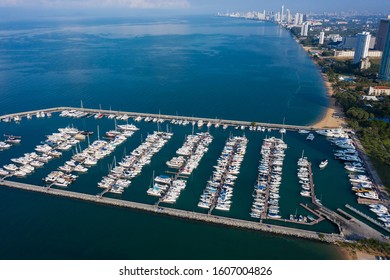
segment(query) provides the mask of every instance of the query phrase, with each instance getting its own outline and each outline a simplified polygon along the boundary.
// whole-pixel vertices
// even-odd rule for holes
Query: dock
[[[310,161],[308,165],[309,175],[309,180],[311,195],[311,199],[313,204],[316,205],[318,204],[316,199],[314,187],[313,175],[312,170],[312,165]]]
[[[265,197],[264,210],[261,216],[261,220],[260,221],[263,219],[267,219],[268,208],[269,204],[270,188],[271,177],[272,169],[273,168],[269,168],[267,184],[266,192]],[[273,162],[273,158],[271,157],[270,156],[269,166],[271,167]],[[275,146],[274,142],[273,144],[272,142],[271,150],[273,150]]]
[[[160,207],[153,205],[145,204],[122,200],[80,193],[57,189],[49,189],[39,186],[3,180],[0,184],[1,185],[6,187],[41,193],[60,197],[64,197],[73,199],[86,201],[103,205],[107,205],[126,208],[146,212],[195,221],[214,224],[224,226],[277,234],[314,240],[331,243],[339,242],[344,240],[344,238],[338,234],[317,233],[317,232],[280,226],[242,220],[211,215],[170,208]]]
[[[218,119],[195,117],[186,116],[168,115],[162,114],[144,113],[124,111],[119,111],[96,109],[89,108],[67,107],[56,107],[44,109],[28,111],[24,112],[8,114],[0,116],[0,121],[4,120],[7,118],[13,118],[17,116],[21,117],[25,117],[28,115],[34,115],[39,112],[50,113],[57,113],[66,110],[75,110],[83,112],[90,114],[94,114],[101,113],[107,115],[111,114],[120,115],[126,115],[131,118],[135,118],[139,117],[146,118],[146,117],[162,119],[167,120],[182,120],[193,121],[197,122],[201,120],[206,123],[211,122],[209,123],[214,124],[233,126],[243,126],[248,127],[252,125],[259,126],[272,129],[281,129],[283,128],[287,130],[297,131],[298,130],[308,130],[313,131],[319,129],[312,126],[307,126],[291,125],[270,123],[266,123],[253,120],[253,121],[228,120],[226,119]]]
[[[316,221],[326,218],[338,226],[340,234],[325,234],[312,231],[280,226],[266,224],[266,223],[235,219],[214,215],[211,213],[215,205],[215,200],[208,214],[163,207],[156,205],[143,204],[124,200],[103,197],[107,190],[96,195],[92,195],[46,187],[27,184],[6,180],[8,177],[0,178],[0,185],[7,187],[31,191],[56,196],[92,202],[103,205],[108,205],[125,208],[200,222],[210,223],[225,226],[278,234],[322,241],[332,243],[346,240],[344,239],[352,240],[360,238],[373,238],[387,242],[381,233],[355,218],[350,220],[346,219],[339,214],[321,205],[316,199],[314,189],[311,166],[309,166],[310,175],[311,195],[312,201],[315,207],[309,211],[321,218]],[[87,113],[91,115],[99,113],[104,114],[127,115],[131,118],[141,117],[158,118],[158,120],[184,120],[197,122],[201,120],[208,123],[231,126],[243,126],[248,127],[253,125],[273,129],[283,129],[294,131],[301,130],[307,130],[312,131],[317,129],[311,126],[302,126],[231,120],[216,119],[143,113],[70,107],[56,107],[52,108],[11,114],[0,116],[0,122],[6,118],[23,117],[30,115],[34,115],[39,112],[52,113],[57,113],[66,110],[75,110]],[[266,211],[268,207],[269,191],[269,180],[268,182],[268,193],[265,205]],[[364,214],[355,209],[359,215],[371,222]],[[362,203],[372,203],[365,200],[361,200]],[[262,218],[266,220],[266,213]],[[370,172],[372,177],[377,177]],[[174,176],[178,178],[178,173]],[[384,230],[390,232],[388,228]],[[366,163],[368,161],[363,157]]]

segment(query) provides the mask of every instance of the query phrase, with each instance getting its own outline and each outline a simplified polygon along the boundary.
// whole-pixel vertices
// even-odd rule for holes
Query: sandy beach
[[[335,99],[331,97],[335,94],[334,93],[332,86],[326,74],[325,73],[321,73],[323,79],[328,93],[329,106],[328,106],[327,110],[322,119],[312,124],[313,127],[318,128],[335,128],[344,127],[345,123],[344,117],[342,109],[335,105]],[[305,51],[305,52],[309,53],[312,47],[306,47],[301,44],[299,44]],[[315,60],[309,55],[313,62],[319,67],[317,61]]]
[[[376,258],[374,254],[357,250],[354,250],[350,248],[340,247],[337,248],[337,249],[342,257],[343,260],[376,260]]]
[[[321,120],[313,124],[313,127],[318,128],[330,128],[343,127],[345,124],[344,116],[341,108],[335,105],[335,99],[332,97],[334,93],[332,86],[332,84],[330,83],[326,74],[322,73],[322,76],[324,80],[325,84],[325,86],[328,92],[329,106],[325,114]]]

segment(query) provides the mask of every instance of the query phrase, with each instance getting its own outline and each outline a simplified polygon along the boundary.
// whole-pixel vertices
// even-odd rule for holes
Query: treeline
[[[335,96],[336,100],[336,104],[342,107],[347,119],[349,126],[356,131],[366,151],[372,160],[386,187],[390,190],[390,122],[380,119],[390,116],[390,98],[387,97],[380,101],[374,102],[362,101],[362,95],[353,90],[346,90],[342,92],[338,92]]]

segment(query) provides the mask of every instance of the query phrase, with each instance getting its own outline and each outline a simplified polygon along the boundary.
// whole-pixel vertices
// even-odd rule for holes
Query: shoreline
[[[306,47],[299,43],[298,39],[295,38],[297,42],[302,48],[309,56],[309,57],[317,67],[322,77],[327,93],[328,105],[324,114],[319,120],[310,124],[312,127],[320,129],[328,128],[341,127],[345,127],[346,123],[342,109],[336,105],[335,100],[332,96],[335,94],[333,89],[332,84],[329,80],[328,76],[324,73],[323,73],[318,64],[316,60],[314,60],[312,56],[310,56],[308,52],[312,49],[310,47]]]
[[[333,89],[332,84],[325,73],[321,73],[327,92],[327,96],[329,104],[324,115],[320,120],[316,122],[311,124],[313,127],[318,128],[341,127],[345,127],[346,123],[344,118],[344,114],[342,110],[339,106],[336,105],[336,101],[333,97],[334,93]],[[314,63],[318,66],[316,62]]]

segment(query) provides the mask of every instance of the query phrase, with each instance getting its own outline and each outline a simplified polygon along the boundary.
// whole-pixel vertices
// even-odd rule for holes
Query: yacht
[[[7,149],[11,147],[11,144],[8,144],[4,142],[0,142],[0,151]]]
[[[323,159],[319,165],[319,168],[323,169],[324,168],[328,165],[328,161],[329,160],[325,159],[324,160]]]
[[[314,134],[310,133],[307,137],[306,140],[311,141],[313,141],[315,137]]]
[[[9,172],[5,170],[2,168],[0,168],[0,176],[5,176],[9,175]]]
[[[308,191],[302,191],[300,192],[301,196],[307,197],[311,197],[311,193]]]

